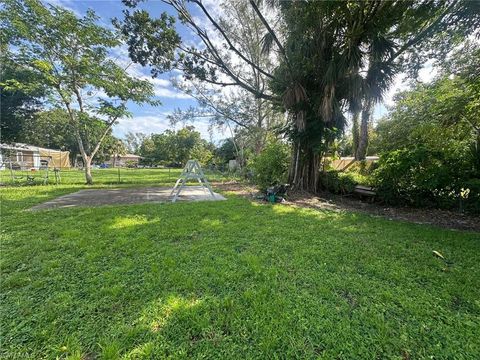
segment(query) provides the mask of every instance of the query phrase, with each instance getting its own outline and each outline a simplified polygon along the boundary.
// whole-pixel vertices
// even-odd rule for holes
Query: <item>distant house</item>
[[[116,154],[111,156],[110,160],[108,161],[108,165],[111,167],[137,167],[141,158],[142,157],[134,154]]]
[[[55,150],[21,143],[13,143],[9,144],[0,144],[0,170],[11,169],[25,170],[32,169],[38,169],[47,167],[52,168],[71,168],[70,160],[68,151]]]

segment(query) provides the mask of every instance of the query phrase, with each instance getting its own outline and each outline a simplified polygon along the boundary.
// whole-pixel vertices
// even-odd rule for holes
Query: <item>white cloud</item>
[[[173,129],[177,130],[187,125],[193,125],[197,131],[199,131],[202,137],[207,140],[217,142],[225,138],[229,135],[217,129],[212,134],[210,131],[210,127],[208,121],[197,121],[192,124],[178,124],[175,126],[171,126],[167,117],[171,113],[167,112],[159,112],[155,115],[151,110],[147,115],[135,116],[132,118],[121,119],[113,128],[113,134],[118,137],[123,138],[127,132],[141,132],[147,134],[153,134],[161,133],[168,129]]]
[[[142,77],[142,79],[150,81],[154,86],[159,87],[169,87],[170,85],[170,81],[166,79],[156,78],[154,78]]]
[[[418,76],[418,80],[424,83],[428,83],[432,81],[437,74],[438,73],[438,69],[433,66],[434,61],[432,60],[428,60],[419,72]]]
[[[150,76],[149,69],[138,64],[133,63],[129,57],[127,46],[123,45],[112,49],[111,55],[115,62],[120,65],[125,67],[128,74],[139,79],[149,81],[154,87],[154,94],[158,97],[180,99],[191,99],[191,96],[188,95],[179,91],[172,86],[170,80],[161,78],[153,78]]]
[[[155,87],[155,96],[163,98],[187,99],[193,99],[189,95],[170,88],[165,88]]]
[[[183,93],[172,87],[170,80],[158,78],[153,78],[146,76],[142,76],[141,79],[149,81],[153,84],[155,96],[160,97],[166,98],[185,99],[193,99],[190,95]]]
[[[63,8],[73,12],[78,17],[82,16],[82,14],[76,9],[74,3],[76,3],[72,0],[44,0],[43,2],[46,4],[54,6]]]
[[[398,74],[395,78],[393,84],[389,90],[386,94],[384,98],[383,103],[385,106],[392,106],[394,103],[394,95],[398,92],[403,91],[408,89],[409,87],[408,79],[406,78],[405,74]]]
[[[140,132],[148,134],[155,133],[159,133],[163,132],[170,127],[168,120],[166,118],[166,113],[160,113],[156,115],[135,116],[132,118],[121,119],[113,128],[114,135],[122,138],[126,133],[130,131],[135,132]]]

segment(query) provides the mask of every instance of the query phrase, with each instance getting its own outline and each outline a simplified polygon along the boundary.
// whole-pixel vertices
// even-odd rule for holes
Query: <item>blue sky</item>
[[[176,108],[186,108],[196,105],[196,101],[187,95],[180,92],[171,86],[169,79],[180,74],[176,72],[164,74],[155,79],[151,78],[149,69],[135,64],[129,67],[129,71],[135,76],[147,78],[154,83],[156,98],[161,101],[162,105],[156,107],[148,105],[140,106],[129,102],[129,110],[132,114],[132,118],[120,120],[119,124],[115,125],[113,131],[115,135],[121,138],[129,131],[147,133],[159,133],[172,127],[166,117]],[[118,0],[89,0],[85,1],[75,0],[49,0],[44,2],[54,5],[61,6],[73,11],[81,17],[89,9],[93,9],[100,18],[100,22],[107,26],[111,26],[111,19],[115,17],[123,18],[122,10],[126,7]],[[205,139],[217,142],[229,135],[217,129],[210,133],[207,121],[197,121],[193,124]],[[149,1],[138,6],[147,10],[155,17],[165,11],[175,16],[170,7],[159,1]],[[114,50],[113,55],[121,62],[129,64],[127,48],[123,47]],[[183,40],[193,41],[194,39],[186,29],[180,27],[179,32]],[[177,128],[183,126],[179,124]]]
[[[137,65],[129,66],[129,71],[135,76],[147,78],[154,83],[156,96],[163,104],[155,108],[149,105],[139,106],[135,104],[130,104],[129,109],[132,114],[132,118],[122,120],[115,126],[113,131],[115,135],[121,138],[129,131],[147,133],[159,133],[171,127],[167,117],[175,108],[185,109],[196,104],[195,100],[173,88],[168,79],[181,74],[175,72],[161,75],[158,79],[151,79],[149,69]],[[70,9],[80,16],[84,15],[89,8],[94,10],[100,18],[100,22],[107,26],[111,26],[111,19],[115,17],[122,18],[124,6],[120,0],[45,0],[45,2]],[[408,88],[404,79],[400,74],[392,87],[385,97],[384,102],[376,106],[373,118],[378,119],[387,112],[387,107],[393,104],[393,96],[396,92]],[[209,131],[208,121],[196,121],[194,125],[204,138],[218,143],[222,139],[228,137],[229,133],[216,129]],[[149,0],[139,6],[149,11],[154,17],[165,11],[176,17],[176,13],[169,6],[158,0]],[[436,72],[429,64],[420,72],[419,81],[430,81]],[[128,51],[124,47],[116,49],[113,55],[121,62],[129,64]],[[186,28],[180,26],[178,30],[181,37],[187,41],[196,41]],[[215,0],[211,0],[207,5],[215,4]],[[177,128],[183,125],[178,124]]]

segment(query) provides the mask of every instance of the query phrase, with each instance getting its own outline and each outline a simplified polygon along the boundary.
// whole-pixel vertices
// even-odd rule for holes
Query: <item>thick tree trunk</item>
[[[304,147],[300,144],[296,143],[293,148],[292,159],[289,172],[289,183],[293,189],[307,191],[313,193],[317,192],[319,187],[320,171],[320,162],[321,156],[320,154],[316,154],[310,149]]]
[[[355,154],[355,160],[365,160],[367,152],[368,146],[368,130],[369,122],[371,117],[373,105],[372,101],[368,100],[366,103],[364,108],[362,112],[360,128],[360,136],[357,150]]]

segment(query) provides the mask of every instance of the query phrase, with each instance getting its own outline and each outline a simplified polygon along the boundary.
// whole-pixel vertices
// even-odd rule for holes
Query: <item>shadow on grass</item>
[[[298,358],[332,357],[361,358],[409,356],[415,358],[437,354],[479,354],[478,295],[480,273],[477,256],[480,243],[475,235],[376,219],[361,215],[257,204],[234,197],[225,202],[208,203],[151,204],[74,209],[23,214],[2,245],[7,251],[2,262],[2,318],[3,354],[6,358],[67,356],[82,358],[266,358],[271,357]],[[440,250],[449,262],[433,257],[432,250]]]

